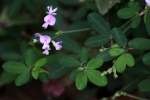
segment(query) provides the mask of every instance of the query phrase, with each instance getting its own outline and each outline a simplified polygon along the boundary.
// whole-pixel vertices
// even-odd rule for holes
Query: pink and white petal
[[[48,23],[45,23],[41,26],[45,29],[47,29],[48,25]]]
[[[45,49],[50,50],[50,48],[49,44],[43,44],[42,49],[44,50]]]
[[[49,50],[45,50],[44,49],[43,54],[48,55],[49,55]]]
[[[55,16],[51,15],[48,15],[44,17],[44,22],[49,25],[52,26],[54,26],[56,22],[56,20]]]
[[[51,41],[51,37],[47,35],[41,35],[40,38],[40,43],[45,44],[49,44]]]
[[[52,10],[53,12],[53,13],[57,11],[59,9],[57,8],[56,8]]]
[[[61,50],[62,48],[62,41],[57,42],[53,41],[52,42],[52,43],[54,46],[56,50]]]
[[[54,17],[52,17],[50,22],[49,23],[50,26],[54,26],[56,22],[56,18]]]
[[[146,3],[149,7],[150,5],[150,0],[145,0]]]

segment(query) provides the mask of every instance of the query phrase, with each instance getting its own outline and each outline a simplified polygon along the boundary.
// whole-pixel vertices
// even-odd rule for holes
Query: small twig
[[[141,97],[130,94],[127,93],[126,96],[132,98],[136,100],[148,100],[148,99]]]
[[[135,100],[148,100],[148,99],[141,97],[130,94],[123,91],[119,91],[117,92],[112,96],[112,100],[117,100],[115,99],[121,96],[123,96],[131,98]]]
[[[80,32],[87,31],[91,30],[91,28],[84,28],[82,29],[78,29],[66,31],[59,31],[63,34],[67,34],[76,32]]]
[[[83,29],[78,29],[66,31],[59,31],[55,34],[57,35],[52,38],[54,39],[60,36],[73,33],[76,32],[82,32],[91,30],[91,28],[81,28]]]
[[[144,15],[145,14],[147,10],[146,11],[147,8],[145,6],[145,9],[136,15],[134,16],[122,25],[121,26],[120,28],[125,30],[124,31],[124,34],[129,28],[130,30],[130,24],[129,26],[130,23],[135,17],[140,16],[140,17]],[[127,28],[125,29],[123,28]]]

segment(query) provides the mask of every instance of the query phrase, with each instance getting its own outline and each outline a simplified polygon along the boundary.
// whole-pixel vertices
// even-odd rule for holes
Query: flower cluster
[[[47,14],[44,18],[44,24],[41,26],[46,29],[47,29],[48,26],[54,26],[56,22],[56,18],[55,17],[57,9],[58,8],[53,9],[52,6],[48,6],[47,9],[48,9]]]
[[[149,7],[150,5],[150,0],[145,0],[146,3]]]
[[[49,50],[51,50],[50,45],[50,43],[52,43],[56,50],[61,50],[62,46],[62,41],[55,42],[51,37],[47,35],[43,35],[39,33],[35,33],[35,36],[36,40],[40,42],[43,46],[42,45],[43,54],[48,55],[49,55]],[[52,6],[48,6],[47,9],[48,9],[47,14],[44,18],[44,24],[41,26],[45,29],[47,29],[48,26],[54,26],[56,22],[56,18],[55,17],[57,9],[58,8],[53,9]]]

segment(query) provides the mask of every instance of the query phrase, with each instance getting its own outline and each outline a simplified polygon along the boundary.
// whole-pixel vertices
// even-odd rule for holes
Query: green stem
[[[127,93],[126,96],[132,98],[136,100],[148,100],[148,99],[137,96],[130,94]]]
[[[146,8],[147,10],[146,6],[145,9],[136,15],[131,18],[126,22],[122,25],[121,26],[120,28],[122,29],[125,34],[128,30],[129,30],[131,26],[129,25],[134,18],[138,16],[143,16],[146,12]]]
[[[91,30],[91,28],[81,28],[83,29],[78,29],[65,31],[60,31],[57,33],[59,34],[52,38],[54,39],[60,36],[73,33],[78,32],[82,32]]]
[[[66,31],[59,31],[63,34],[67,34],[76,32],[80,32],[87,31],[91,30],[91,28],[84,28],[82,29],[78,29]]]
[[[131,98],[135,100],[148,100],[148,99],[141,97],[130,94],[123,91],[119,91],[115,93],[113,97],[112,95],[112,100],[117,100],[115,99],[121,96],[123,96]]]

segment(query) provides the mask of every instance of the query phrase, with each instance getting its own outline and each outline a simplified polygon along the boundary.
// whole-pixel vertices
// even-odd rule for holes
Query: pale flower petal
[[[41,26],[45,29],[47,29],[48,25],[48,23],[45,23]]]
[[[54,26],[56,22],[56,18],[52,15],[48,15],[44,17],[44,22],[43,26],[46,26],[47,29],[48,25],[53,26]]]
[[[53,41],[52,42],[56,50],[61,50],[62,48],[62,41],[57,42]]]
[[[42,49],[44,50],[45,49],[50,50],[50,48],[49,44],[43,44]]]
[[[146,3],[149,7],[150,5],[150,0],[145,0]]]
[[[56,17],[55,17],[57,9],[58,8],[53,9],[52,6],[49,6],[47,7],[48,11],[46,12],[47,14],[44,18],[44,24],[41,26],[45,29],[47,29],[49,25],[50,26],[54,26],[56,22]]]
[[[51,42],[51,38],[47,35],[41,35],[39,39],[40,41],[40,43],[45,44],[49,44]]]
[[[49,55],[49,49],[48,51],[47,49],[43,51],[43,54],[48,55]]]

